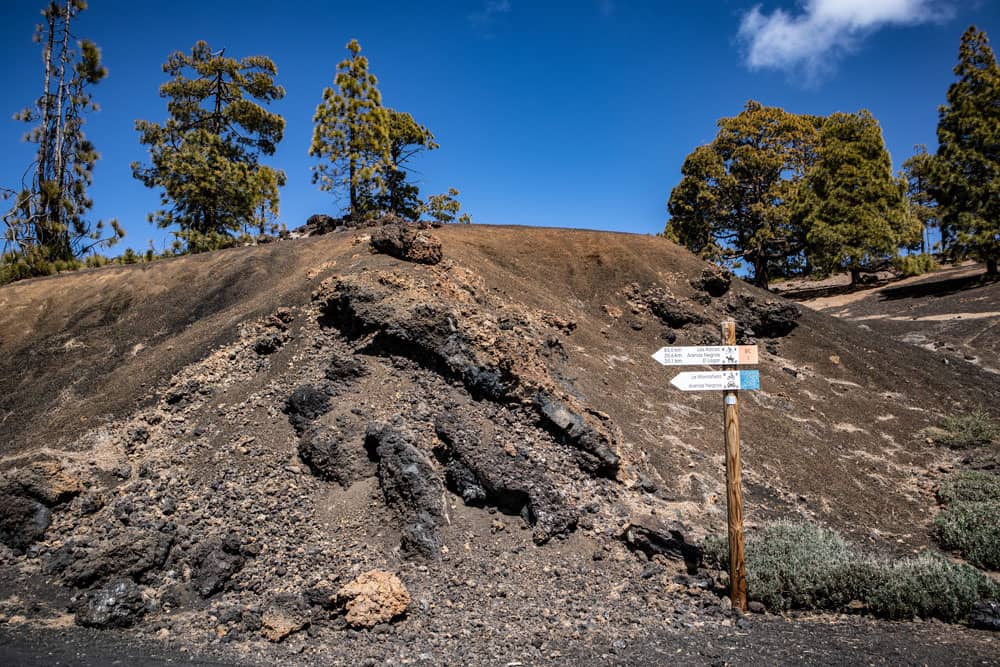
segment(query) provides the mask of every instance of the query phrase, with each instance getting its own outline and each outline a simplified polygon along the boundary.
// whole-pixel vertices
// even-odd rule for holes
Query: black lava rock
[[[307,384],[298,386],[286,400],[284,410],[287,415],[292,426],[301,434],[310,424],[314,420],[326,413],[331,409],[329,396],[326,392],[312,385]]]
[[[17,494],[6,492],[0,492],[0,542],[19,552],[26,550],[29,546],[43,537],[51,521],[51,511],[37,500]]]
[[[221,538],[210,539],[197,547],[191,559],[191,583],[201,597],[206,598],[222,590],[231,578],[235,574],[244,566],[244,559],[241,554],[239,540],[232,536]]]
[[[140,588],[129,579],[116,579],[103,588],[86,594],[77,608],[74,621],[81,626],[103,629],[112,628],[126,628],[135,625],[145,614],[145,607]]]

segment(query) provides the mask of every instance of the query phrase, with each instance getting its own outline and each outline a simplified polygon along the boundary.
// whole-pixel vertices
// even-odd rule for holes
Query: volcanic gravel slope
[[[269,663],[288,658],[325,664],[545,662],[580,656],[596,662],[619,655],[654,662],[671,639],[738,631],[744,646],[756,627],[775,642],[787,629],[731,616],[714,590],[714,573],[698,567],[700,538],[725,526],[720,396],[676,391],[650,354],[664,344],[715,344],[721,319],[736,318],[741,341],[760,344],[762,391],[745,393],[742,405],[747,526],[778,516],[814,519],[881,548],[905,552],[927,546],[935,483],[954,455],[929,445],[921,431],[944,416],[990,402],[1000,389],[1000,376],[941,363],[934,355],[796,306],[724,276],[664,239],[612,233],[466,225],[433,230],[443,243],[443,262],[430,266],[372,253],[361,231],[27,281],[0,288],[0,460],[7,546],[0,546],[0,644],[69,624],[128,628],[129,635],[229,661]],[[336,591],[359,574],[374,569],[398,573],[411,599],[406,615],[364,630],[347,624]],[[970,661],[989,649],[989,638],[966,630],[928,628],[917,643],[962,632]],[[653,636],[658,650],[643,657],[641,645]],[[859,638],[879,630],[875,622],[856,631]],[[914,661],[936,655],[915,647]]]
[[[942,363],[971,364],[1000,375],[1000,281],[987,281],[982,265],[968,264],[949,268],[926,275],[902,280],[889,285],[831,296],[807,299],[802,302],[813,309],[856,323],[863,329],[936,352],[947,360]]]

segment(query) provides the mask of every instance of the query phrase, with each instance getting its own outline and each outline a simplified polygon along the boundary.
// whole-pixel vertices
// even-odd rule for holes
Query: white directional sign
[[[671,380],[671,384],[684,391],[748,390],[760,390],[759,371],[754,370],[750,371],[722,371],[700,372],[681,372]]]
[[[756,345],[728,345],[724,346],[677,346],[663,347],[651,356],[662,365],[728,365],[732,364],[753,365],[758,363],[758,349]]]

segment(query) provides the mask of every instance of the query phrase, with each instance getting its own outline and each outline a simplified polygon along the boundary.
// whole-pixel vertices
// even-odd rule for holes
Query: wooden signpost
[[[756,390],[760,388],[758,371],[737,370],[739,365],[759,363],[757,346],[743,345],[737,346],[735,321],[722,322],[722,346],[663,347],[651,356],[662,365],[723,365],[725,370],[710,372],[681,372],[670,383],[684,391],[723,390],[729,556],[730,570],[730,595],[733,606],[745,611],[747,607],[743,525],[738,399],[738,390]]]

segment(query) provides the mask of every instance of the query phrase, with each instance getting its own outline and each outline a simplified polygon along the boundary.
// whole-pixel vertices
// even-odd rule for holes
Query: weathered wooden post
[[[731,598],[733,606],[745,611],[747,607],[746,582],[746,573],[744,555],[743,514],[741,472],[738,391],[734,389],[724,390],[724,415],[728,530],[730,583]],[[722,322],[722,346],[736,346],[736,327],[733,321]],[[725,370],[737,370],[736,366],[727,365]]]
[[[744,551],[738,400],[738,390],[756,390],[760,389],[759,372],[755,370],[739,371],[739,365],[758,363],[758,349],[756,345],[736,345],[736,326],[734,321],[722,322],[722,346],[679,346],[662,348],[652,355],[655,360],[664,366],[683,365],[721,365],[725,370],[708,372],[681,372],[670,381],[672,385],[683,391],[723,391],[724,407],[724,433],[726,456],[727,514],[732,605],[745,611],[747,607],[746,578]]]

